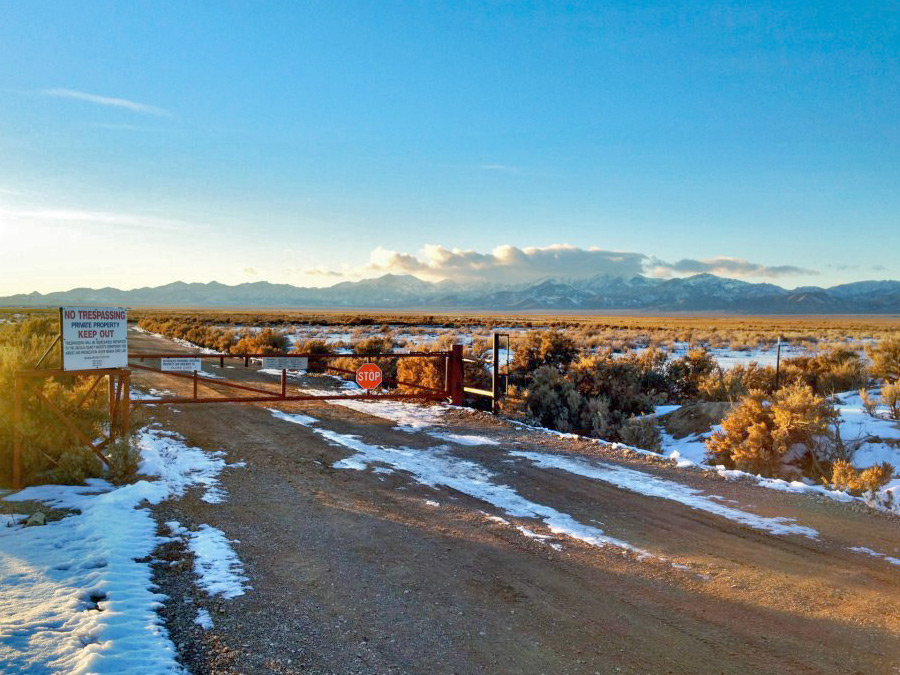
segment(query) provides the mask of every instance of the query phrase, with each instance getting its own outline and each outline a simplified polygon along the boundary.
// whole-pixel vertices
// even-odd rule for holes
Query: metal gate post
[[[499,356],[500,334],[495,331],[492,335],[493,360],[492,383],[492,391],[491,410],[493,414],[497,414],[498,410],[498,402],[500,385],[499,362],[500,364]]]
[[[448,380],[447,393],[453,405],[462,405],[463,399],[463,347],[460,343],[452,345],[448,361]]]

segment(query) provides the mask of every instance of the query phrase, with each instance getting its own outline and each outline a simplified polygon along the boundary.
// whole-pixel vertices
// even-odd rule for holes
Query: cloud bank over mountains
[[[770,266],[732,257],[719,257],[708,259],[684,259],[671,263],[643,253],[605,250],[597,247],[581,248],[565,244],[555,244],[544,247],[518,247],[510,245],[499,246],[489,253],[449,248],[439,245],[426,245],[416,254],[387,250],[380,247],[373,251],[363,271],[364,276],[386,274],[408,274],[430,281],[449,280],[462,283],[488,282],[523,283],[547,277],[562,278],[586,278],[601,275],[628,278],[640,275],[662,278],[669,278],[708,273],[726,277],[772,279],[795,275],[815,275],[819,272],[790,265]]]

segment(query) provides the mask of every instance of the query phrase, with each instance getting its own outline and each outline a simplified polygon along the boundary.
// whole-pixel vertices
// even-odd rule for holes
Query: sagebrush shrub
[[[579,430],[579,416],[583,400],[571,381],[564,376],[554,366],[546,365],[539,368],[534,372],[531,384],[526,392],[525,403],[529,413],[540,425],[564,432],[574,432]]]
[[[836,489],[846,491],[856,495],[860,495],[867,492],[876,492],[883,487],[892,479],[895,469],[892,465],[886,462],[861,470],[855,469],[850,462],[842,459],[834,462],[832,468],[831,485]]]
[[[838,448],[833,428],[837,413],[827,400],[817,395],[808,386],[794,385],[780,390],[772,396],[762,391],[751,391],[740,402],[722,422],[722,430],[714,433],[707,442],[707,449],[712,461],[733,468],[768,476],[778,476],[789,472],[789,466],[802,466],[809,472],[821,474],[821,463],[832,461]]]
[[[870,369],[873,375],[884,380],[888,383],[897,382],[900,378],[900,335],[894,335],[881,340],[877,345],[866,348],[872,362]]]
[[[565,333],[557,330],[548,330],[544,331],[529,331],[516,346],[514,357],[511,368],[518,377],[526,377],[536,371],[543,366],[550,366],[560,369],[566,368],[575,358],[579,352],[579,348],[573,339]]]
[[[882,403],[887,406],[890,417],[895,420],[900,420],[900,381],[885,383],[881,388],[880,393]]]
[[[653,416],[639,416],[628,419],[619,429],[619,434],[622,442],[628,445],[648,450],[659,451],[661,446],[661,435],[656,420]]]

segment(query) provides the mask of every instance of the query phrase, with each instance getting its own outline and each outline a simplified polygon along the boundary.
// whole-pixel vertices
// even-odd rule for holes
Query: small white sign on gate
[[[262,369],[288,370],[308,370],[308,357],[263,357],[262,362]]]
[[[127,321],[127,312],[126,308],[106,307],[60,307],[60,332],[63,371],[88,370],[128,367]]]
[[[202,370],[202,362],[200,358],[184,357],[161,358],[161,370],[169,372],[190,372]]]

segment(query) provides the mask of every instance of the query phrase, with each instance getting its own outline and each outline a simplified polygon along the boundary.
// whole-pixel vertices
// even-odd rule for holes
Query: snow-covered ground
[[[103,480],[90,480],[86,486],[42,485],[4,496],[7,502],[37,501],[52,508],[73,510],[70,515],[42,526],[25,527],[21,523],[0,527],[0,669],[4,673],[181,673],[174,647],[156,611],[163,599],[151,581],[150,559],[155,548],[167,539],[157,533],[157,525],[148,506],[179,495],[189,488],[202,488],[204,501],[217,504],[226,497],[217,478],[226,465],[220,454],[186,446],[181,438],[154,426],[143,430],[139,436],[141,455],[140,473],[148,478],[118,488]],[[195,563],[201,586],[216,593],[224,578],[229,598],[244,590],[239,562],[225,539],[202,527],[196,534]],[[204,564],[212,555],[216,563]]]

